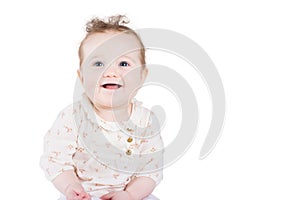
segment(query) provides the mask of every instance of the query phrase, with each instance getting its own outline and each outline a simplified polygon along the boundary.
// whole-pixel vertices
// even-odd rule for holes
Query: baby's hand
[[[91,200],[91,198],[89,194],[84,191],[84,189],[80,183],[73,183],[75,184],[71,184],[67,186],[65,194],[67,200]]]
[[[129,192],[125,191],[119,191],[117,192],[111,192],[107,194],[100,197],[100,200],[135,200],[130,194]]]

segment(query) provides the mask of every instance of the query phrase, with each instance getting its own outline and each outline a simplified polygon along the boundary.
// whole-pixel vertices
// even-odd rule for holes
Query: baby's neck
[[[101,118],[106,121],[113,122],[118,122],[125,121],[129,120],[132,110],[132,103],[130,103],[130,104],[113,108],[112,107],[108,107],[94,106],[95,111],[97,115]]]

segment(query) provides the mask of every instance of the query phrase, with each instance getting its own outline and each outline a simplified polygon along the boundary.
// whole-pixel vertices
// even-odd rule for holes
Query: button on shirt
[[[158,184],[162,178],[163,154],[163,143],[159,131],[159,127],[156,119],[152,112],[141,106],[141,103],[134,100],[132,103],[132,112],[129,120],[121,123],[105,121],[95,114],[93,107],[87,96],[83,94],[82,99],[61,111],[53,125],[44,138],[44,151],[40,161],[41,166],[49,180],[53,180],[58,175],[67,170],[74,170],[86,191],[92,195],[99,197],[109,192],[123,190],[133,177],[143,176],[151,178]]]

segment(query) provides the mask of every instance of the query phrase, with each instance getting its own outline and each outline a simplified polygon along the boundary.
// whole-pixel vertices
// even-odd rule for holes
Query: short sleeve
[[[48,180],[53,180],[57,176],[63,172],[67,170],[74,170],[75,165],[72,159],[73,155],[76,151],[77,143],[77,132],[74,125],[74,121],[72,115],[73,109],[71,105],[62,111],[61,111],[56,120],[51,128],[44,137],[44,150],[40,160],[40,165],[44,172]]]
[[[141,140],[142,146],[141,153],[140,157],[143,157],[143,160],[145,160],[145,165],[136,173],[136,177],[140,177],[140,176],[152,178],[155,181],[156,185],[159,184],[163,177],[163,162],[164,146],[162,138],[160,132],[160,126],[158,126],[157,119],[153,113],[151,113],[148,128],[145,135],[144,139]]]

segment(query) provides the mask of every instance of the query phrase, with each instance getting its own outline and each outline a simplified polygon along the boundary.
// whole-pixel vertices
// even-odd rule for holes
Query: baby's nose
[[[111,67],[107,68],[106,72],[105,70],[103,76],[109,78],[114,78],[119,77],[119,75],[117,71],[114,67]]]

